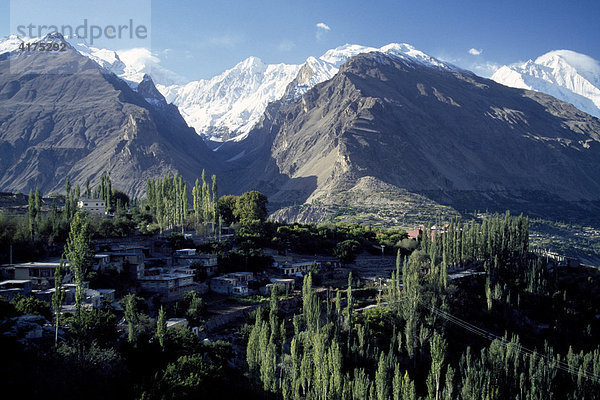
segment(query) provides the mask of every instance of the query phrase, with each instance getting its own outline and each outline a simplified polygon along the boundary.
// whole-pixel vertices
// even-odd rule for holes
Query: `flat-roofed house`
[[[78,203],[78,207],[83,211],[98,215],[104,215],[106,210],[106,202],[101,199],[95,199],[81,198]]]
[[[6,300],[9,301],[17,295],[28,296],[32,293],[32,280],[7,280],[0,283],[0,297],[2,297]]]
[[[214,293],[241,295],[245,296],[249,294],[248,282],[254,280],[254,274],[251,272],[234,272],[210,279],[210,288]]]
[[[278,262],[275,266],[277,268],[285,275],[290,275],[305,274],[309,272],[313,265],[316,265],[317,267],[321,267],[320,263],[316,261],[303,261],[305,262],[287,263],[288,262],[279,264]]]
[[[164,301],[171,301],[180,300],[186,292],[190,291],[195,289],[194,278],[193,274],[171,272],[153,271],[147,271],[148,274],[138,279],[138,282],[141,288],[149,292],[161,294]]]
[[[34,288],[38,288],[42,289],[54,287],[54,274],[56,269],[60,263],[60,260],[52,260],[54,261],[31,262],[27,263],[15,264],[14,269],[15,273],[14,278],[16,280],[31,280]],[[66,282],[70,282],[72,276],[69,269],[69,265],[66,261],[64,265],[66,275],[63,281]]]

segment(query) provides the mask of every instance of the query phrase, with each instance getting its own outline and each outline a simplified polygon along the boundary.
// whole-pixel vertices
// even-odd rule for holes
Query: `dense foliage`
[[[454,307],[464,295],[448,278],[448,265],[467,264],[483,266],[485,281],[503,293],[492,298],[492,306],[482,295],[476,307],[489,314],[500,304],[512,305],[520,295],[545,296],[552,284],[544,275],[549,266],[529,255],[527,239],[528,223],[525,217],[512,218],[508,214],[478,223],[453,223],[434,233],[427,228],[420,239],[421,249],[403,259],[399,253],[397,267],[386,292],[387,304],[359,312],[354,310],[351,281],[346,292],[346,308],[342,303],[341,291],[337,292],[334,299],[330,292],[314,292],[310,275],[304,279],[302,312],[289,319],[284,318],[274,298],[269,309],[257,314],[249,336],[246,356],[251,379],[259,382],[262,389],[283,398],[358,399],[552,399],[600,399],[600,347],[577,350],[571,349],[559,356],[548,342],[535,342],[535,349],[524,346],[518,336],[505,337],[495,334],[502,325],[482,328],[454,315],[460,311]],[[476,339],[453,341],[447,339],[472,334]],[[502,316],[495,321],[504,322]]]

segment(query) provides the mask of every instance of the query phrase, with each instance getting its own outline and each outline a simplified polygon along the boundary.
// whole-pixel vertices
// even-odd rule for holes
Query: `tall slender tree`
[[[219,217],[218,208],[218,192],[217,177],[213,173],[212,178],[212,220],[214,225],[216,225],[218,221],[218,215]]]
[[[52,296],[52,306],[54,311],[55,317],[55,348],[58,344],[58,332],[60,324],[60,318],[62,307],[65,297],[65,292],[63,288],[63,281],[65,274],[65,264],[64,259],[61,255],[61,258],[59,264],[55,270],[54,276],[55,284],[54,292]]]
[[[84,338],[82,312],[82,307],[84,299],[84,289],[83,285],[88,267],[90,266],[93,254],[91,249],[89,225],[86,216],[81,211],[77,211],[72,220],[70,226],[70,230],[65,248],[65,254],[69,263],[69,267],[73,275],[73,279],[76,286],[75,296],[76,310],[76,327],[75,331],[78,332],[77,343],[77,347],[78,357],[81,358],[83,353],[83,344]]]
[[[128,343],[135,343],[137,336],[137,330],[139,322],[139,318],[136,301],[136,297],[132,292],[123,297],[123,301],[125,306],[124,314],[128,325]]]
[[[166,314],[162,305],[161,306],[159,310],[157,321],[156,336],[159,342],[160,346],[164,349],[164,341],[166,333],[167,326],[166,323]]]

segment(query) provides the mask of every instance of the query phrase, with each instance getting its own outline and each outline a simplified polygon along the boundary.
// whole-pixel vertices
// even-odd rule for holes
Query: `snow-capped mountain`
[[[123,79],[134,89],[143,79],[146,74],[150,75],[155,83],[165,85],[183,84],[184,78],[160,65],[160,59],[144,48],[136,48],[124,50],[112,50],[99,48],[89,45],[85,39],[76,36],[70,37],[52,33],[40,38],[25,38],[13,35],[0,39],[0,54],[18,50],[21,43],[51,41],[58,37],[60,41],[64,40],[81,54],[91,59],[106,71],[111,72]]]
[[[9,35],[9,36],[1,38],[0,39],[0,54],[1,54],[13,51],[18,49],[20,45],[24,42],[24,40],[15,35]]]
[[[168,101],[177,105],[186,120],[199,134],[216,141],[231,139],[242,140],[259,120],[269,103],[280,99],[285,95],[287,99],[294,100],[316,85],[332,78],[338,71],[340,66],[350,58],[361,53],[381,52],[388,55],[420,62],[435,67],[447,69],[456,69],[452,66],[429,56],[409,45],[393,43],[379,48],[348,44],[328,51],[319,58],[310,57],[301,65],[292,65],[280,64],[266,65],[258,58],[250,57],[229,70],[209,80],[194,81],[185,85],[157,86]]]
[[[194,128],[199,135],[215,141],[244,139],[262,116],[268,104],[284,97],[293,102],[314,86],[330,79],[338,72],[340,66],[350,58],[362,53],[380,52],[386,55],[418,62],[432,67],[452,70],[456,67],[433,58],[409,45],[393,43],[379,48],[348,44],[329,50],[318,58],[310,56],[302,65],[284,64],[264,64],[259,58],[250,57],[228,70],[210,79],[185,83],[182,77],[160,65],[160,59],[147,49],[139,48],[117,51],[90,46],[84,39],[77,37],[65,37],[66,41],[77,51],[95,62],[107,71],[125,80],[134,91],[146,76],[150,76],[167,102],[177,106],[188,125]],[[33,41],[43,40],[39,38],[23,39],[13,35],[0,40],[0,53],[16,50],[24,40]]]
[[[180,84],[185,82],[184,78],[160,65],[160,59],[145,48],[137,48],[113,51],[115,50],[102,49],[91,46],[83,39],[76,37],[67,37],[66,40],[81,54],[91,59],[108,71],[114,73],[134,88],[143,80],[145,75],[150,75],[156,84],[165,85],[169,85]]]
[[[298,72],[300,67],[296,65],[278,64],[266,65],[259,59],[255,57],[250,57],[228,70],[208,80],[194,81],[184,85],[156,85],[168,102],[176,105],[189,125],[196,129],[197,133],[214,140],[226,140],[233,137],[240,139],[245,136],[258,121],[269,102],[275,101],[282,97],[289,82],[293,80]]]
[[[512,87],[533,90],[549,94],[559,99],[570,103],[579,109],[600,119],[600,63],[589,56],[568,50],[556,50],[545,54],[533,60],[508,66],[504,66],[497,70],[492,77],[494,81]]]

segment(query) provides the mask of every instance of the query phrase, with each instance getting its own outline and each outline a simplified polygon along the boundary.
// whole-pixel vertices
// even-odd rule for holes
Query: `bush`
[[[13,299],[13,303],[16,310],[19,314],[25,315],[32,314],[36,315],[40,315],[50,321],[52,320],[52,314],[51,310],[50,305],[46,302],[39,300],[32,296],[26,297],[18,296]]]

